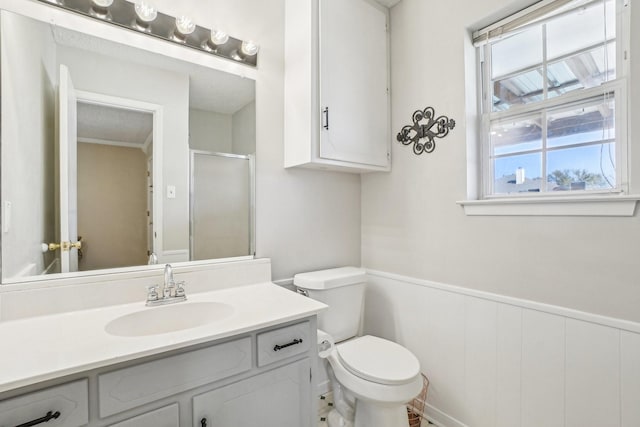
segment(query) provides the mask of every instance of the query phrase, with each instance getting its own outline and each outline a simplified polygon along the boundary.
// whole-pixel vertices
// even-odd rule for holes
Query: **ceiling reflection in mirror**
[[[6,11],[1,11],[1,77],[2,283],[14,283],[69,273],[81,274],[146,264],[247,256],[254,254],[255,83],[250,79],[62,28]]]

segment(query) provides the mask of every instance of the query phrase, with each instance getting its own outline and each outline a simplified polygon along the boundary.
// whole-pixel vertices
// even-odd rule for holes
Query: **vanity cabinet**
[[[390,142],[388,26],[388,10],[370,0],[285,0],[285,167],[298,166],[354,172],[390,171]]]
[[[310,369],[310,362],[308,358],[230,385],[198,395],[193,398],[193,427],[311,427],[310,406],[309,400],[305,398],[311,392],[309,375]]]
[[[42,418],[50,411],[60,411],[60,417],[40,422],[48,427],[179,427],[183,426],[210,427],[312,427],[315,411],[313,378],[317,362],[316,345],[316,316],[272,325],[268,327],[221,339],[96,369],[48,382],[45,387],[29,386],[22,392],[15,391],[0,395],[0,427],[14,427]]]

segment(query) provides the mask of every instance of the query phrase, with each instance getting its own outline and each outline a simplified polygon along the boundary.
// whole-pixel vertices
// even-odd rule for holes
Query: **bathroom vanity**
[[[188,301],[165,307],[145,307],[143,302],[28,318],[0,323],[0,339],[3,343],[0,376],[0,426],[38,425],[31,422],[55,426],[75,427],[82,426],[197,426],[236,427],[247,426],[300,427],[311,426],[314,408],[313,378],[316,367],[316,315],[324,306],[271,283],[260,283],[189,295]]]

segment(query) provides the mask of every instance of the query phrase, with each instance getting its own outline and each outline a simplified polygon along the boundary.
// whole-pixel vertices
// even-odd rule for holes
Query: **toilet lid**
[[[353,374],[366,380],[382,384],[394,385],[407,383],[420,373],[420,366],[418,360],[410,351],[396,343],[375,336],[363,336],[337,345],[338,356],[344,367]]]

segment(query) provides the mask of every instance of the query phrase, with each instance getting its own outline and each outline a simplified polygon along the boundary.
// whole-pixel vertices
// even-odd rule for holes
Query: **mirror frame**
[[[257,68],[235,61],[215,56],[131,30],[87,17],[50,5],[33,0],[0,0],[0,9],[27,17],[53,26],[57,26],[135,48],[141,49],[176,60],[228,73],[239,77],[257,81],[258,72]],[[8,280],[0,277],[0,286],[33,284],[49,281],[64,281],[70,279],[94,278],[107,275],[127,273],[144,273],[162,269],[163,265],[157,264],[65,273],[57,273],[53,275],[30,276],[22,280]],[[175,266],[197,266],[255,259],[255,232],[256,228],[255,213],[256,202],[255,193],[255,172],[251,177],[253,182],[250,207],[251,227],[251,254],[246,256],[195,261],[188,261],[171,263]],[[0,233],[0,275],[2,271],[2,253],[7,249],[2,247],[3,239]],[[154,183],[156,178],[156,160],[154,155]],[[154,139],[156,131],[156,118],[154,113]],[[257,120],[256,122],[256,135],[259,134]],[[0,226],[4,218],[0,218]],[[190,211],[188,221],[191,215]]]

